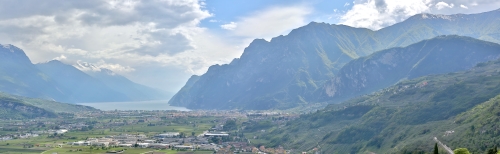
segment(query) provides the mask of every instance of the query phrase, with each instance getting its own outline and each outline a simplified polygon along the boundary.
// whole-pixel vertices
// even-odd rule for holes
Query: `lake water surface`
[[[97,109],[108,111],[111,110],[162,110],[168,110],[187,111],[191,111],[185,107],[181,107],[171,106],[167,103],[169,101],[167,100],[157,100],[155,101],[145,101],[125,102],[107,102],[79,103],[77,104],[93,107]]]

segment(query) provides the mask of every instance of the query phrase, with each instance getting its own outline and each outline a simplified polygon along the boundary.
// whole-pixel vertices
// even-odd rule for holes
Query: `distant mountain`
[[[307,151],[317,147],[324,153],[430,153],[434,145],[433,137],[436,137],[445,144],[453,149],[464,147],[475,153],[482,153],[498,144],[497,140],[500,136],[498,125],[500,118],[500,60],[480,63],[475,67],[465,71],[436,75],[432,75],[403,81],[393,86],[380,90],[375,93],[346,101],[340,104],[332,104],[321,110],[307,115],[302,115],[297,119],[289,122],[284,126],[271,130],[266,133],[259,133],[259,141],[268,141],[264,143],[259,142],[267,147],[280,145],[300,151]],[[312,135],[316,140],[311,140]]]
[[[369,56],[356,59],[343,66],[336,76],[325,85],[321,92],[320,101],[340,102],[344,100],[370,93],[390,86],[402,80],[414,78],[432,74],[440,74],[470,69],[478,63],[493,60],[500,58],[500,45],[493,43],[482,41],[468,37],[455,36],[441,36],[404,47],[393,48],[377,52]]]
[[[369,55],[374,52],[389,48],[407,46],[420,41],[433,38],[442,35],[454,34],[467,36],[499,43],[500,37],[500,10],[469,15],[452,15],[448,16],[442,15],[418,14],[405,21],[377,31],[361,28],[354,28],[342,25],[332,25],[321,23],[312,23],[291,31],[287,36],[281,36],[274,38],[269,42],[261,39],[254,40],[245,50],[240,59],[235,59],[229,64],[212,66],[193,84],[180,91],[170,100],[169,104],[188,107],[194,109],[268,109],[275,108],[282,109],[303,106],[316,101],[317,91],[322,89],[325,83],[336,75],[341,76],[338,72],[345,64],[354,59]]]
[[[0,91],[11,94],[35,98],[40,98],[62,102],[71,103],[96,102],[142,101],[147,100],[155,100],[168,99],[168,94],[161,91],[138,84],[131,81],[124,77],[105,69],[99,72],[92,72],[92,76],[81,71],[73,66],[65,64],[56,60],[51,61],[34,65],[22,50],[12,45],[2,45],[0,48]]]
[[[169,99],[172,95],[167,92],[153,88],[142,85],[134,82],[130,80],[125,77],[115,73],[110,70],[101,68],[97,71],[87,71],[86,73],[95,78],[101,81],[107,86],[116,91],[124,94],[132,100],[136,101],[151,100],[165,100]]]
[[[41,71],[36,68],[31,62],[24,52],[20,49],[12,45],[2,45],[0,48],[0,91],[12,94],[30,97],[41,98],[52,100],[67,101],[68,99],[67,94],[68,90],[63,87],[59,86],[56,82],[47,75]]]
[[[68,101],[73,103],[96,102],[111,102],[126,101],[131,100],[130,97],[123,93],[121,93],[107,86],[99,80],[85,73],[70,65],[68,65],[56,60],[53,60],[48,62],[36,64],[36,67],[47,75],[65,89],[70,90],[65,94],[67,98],[68,96]]]

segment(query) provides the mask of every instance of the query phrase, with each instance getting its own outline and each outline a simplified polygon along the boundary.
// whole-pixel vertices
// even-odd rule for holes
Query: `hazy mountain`
[[[332,80],[327,83],[322,90],[319,98],[323,101],[339,102],[344,100],[376,91],[392,85],[402,80],[414,78],[432,74],[439,74],[466,70],[473,67],[478,63],[493,60],[500,58],[500,45],[493,43],[482,41],[468,37],[452,36],[441,36],[436,38],[422,41],[403,48],[399,47],[380,51],[368,56],[359,58],[352,61],[345,65]]]
[[[455,34],[473,37],[499,43],[500,37],[500,10],[470,15],[442,15],[420,14],[414,16],[405,21],[377,31],[361,28],[356,28],[340,25],[333,25],[322,23],[312,23],[291,31],[287,36],[281,36],[274,38],[269,42],[261,39],[256,39],[247,47],[240,58],[234,60],[229,64],[211,66],[206,73],[201,76],[197,82],[178,92],[169,102],[170,104],[197,109],[254,109],[287,108],[305,105],[316,100],[314,92],[322,89],[327,81],[336,75],[343,76],[337,72],[343,65],[352,60],[360,57],[369,55],[373,52],[394,47],[407,46],[425,39],[430,39],[440,35]]]
[[[2,45],[0,48],[0,91],[16,95],[20,95],[30,97],[49,99],[51,100],[66,101],[68,100],[67,96],[68,90],[63,87],[59,86],[56,82],[47,75],[36,68],[31,62],[24,52],[20,49],[14,46],[10,45]]]
[[[126,101],[131,100],[130,96],[126,95],[115,90],[107,86],[102,82],[72,66],[68,65],[56,60],[54,60],[44,63],[36,64],[37,68],[46,74],[52,79],[56,81],[59,85],[69,90],[65,95],[69,98],[69,102],[75,103],[92,102],[109,102]]]
[[[301,115],[298,119],[289,122],[283,127],[258,135],[259,139],[267,141],[266,146],[275,146],[280,145],[300,151],[307,151],[317,147],[324,153],[400,153],[418,151],[429,152],[435,144],[432,140],[435,136],[453,149],[461,147],[466,147],[475,153],[484,153],[487,149],[494,146],[500,136],[498,131],[500,92],[500,60],[480,64],[470,70],[439,75],[426,76],[401,82],[395,85],[372,94],[349,100],[340,104],[332,104],[324,109],[311,114]],[[317,139],[311,141],[312,136]]]
[[[2,45],[0,48],[0,91],[11,94],[29,97],[46,99],[69,103],[96,102],[105,102],[155,100],[168,99],[169,95],[161,91],[138,84],[131,81],[124,77],[114,73],[109,70],[104,69],[98,72],[93,72],[91,76],[70,65],[68,65],[56,60],[51,61],[34,65],[22,50],[12,45]]]
[[[124,94],[132,100],[136,101],[149,100],[166,100],[171,98],[173,94],[160,90],[142,85],[134,82],[130,80],[125,77],[115,73],[110,70],[102,68],[96,71],[87,71],[86,73],[99,80],[107,86],[116,91]]]

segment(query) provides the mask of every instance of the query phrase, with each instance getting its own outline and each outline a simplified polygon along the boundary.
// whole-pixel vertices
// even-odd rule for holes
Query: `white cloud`
[[[441,1],[442,2],[439,2],[434,6],[439,10],[446,8],[453,8],[454,6],[454,4],[453,3],[449,4],[445,2]]]
[[[61,56],[53,58],[53,60],[55,60],[62,61],[67,59],[67,57],[63,55],[61,55]]]
[[[306,16],[311,13],[310,8],[303,6],[291,6],[287,7],[276,7],[270,8],[263,10],[258,11],[245,17],[241,17],[236,23],[239,25],[232,31],[234,35],[239,36],[250,38],[264,38],[269,39],[276,36],[283,34],[295,28],[302,26],[306,24]]]
[[[341,21],[341,24],[357,27],[363,27],[372,29],[376,30],[398,22],[403,20],[413,15],[423,12],[429,12],[429,1],[415,0],[407,0],[403,1],[395,0],[368,0],[364,2],[359,2],[354,5],[351,10],[347,11],[345,14],[340,17]]]
[[[347,1],[344,5],[344,7],[346,7],[350,5],[349,1],[348,3]]]
[[[237,27],[237,23],[233,22],[230,22],[230,23],[219,26],[223,29],[229,30],[233,30]]]
[[[44,61],[61,53],[79,55],[85,57],[109,56],[115,54],[134,53],[138,55],[149,55],[156,56],[162,54],[175,54],[193,49],[192,39],[193,31],[198,28],[198,23],[205,18],[212,16],[208,11],[202,9],[204,5],[196,0],[162,0],[140,1],[101,1],[97,0],[79,1],[57,1],[51,0],[36,2],[25,0],[5,2],[0,7],[0,41],[15,44],[26,50],[35,61]]]
[[[413,15],[421,13],[444,14],[471,13],[478,13],[492,10],[500,8],[500,1],[492,0],[477,0],[473,2],[469,0],[442,0],[438,1],[432,0],[355,0],[353,4],[352,8],[340,16],[340,24],[356,27],[368,28],[373,30],[377,30],[382,28],[402,21]],[[459,7],[454,7],[454,4],[463,4]]]

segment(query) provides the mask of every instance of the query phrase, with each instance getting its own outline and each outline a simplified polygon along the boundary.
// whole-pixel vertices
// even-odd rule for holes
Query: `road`
[[[447,154],[454,154],[453,150],[452,150],[437,139],[437,137],[434,137],[434,140],[443,148],[449,153]]]

